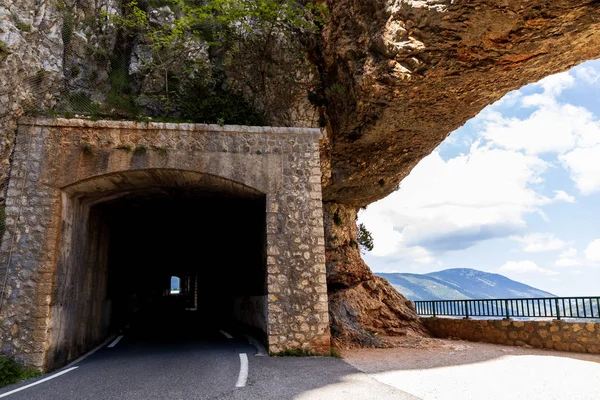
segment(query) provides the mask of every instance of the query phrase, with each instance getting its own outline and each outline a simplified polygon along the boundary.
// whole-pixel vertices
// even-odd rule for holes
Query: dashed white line
[[[246,353],[241,353],[239,354],[240,360],[240,371],[238,377],[237,384],[236,382],[236,387],[245,387],[246,385],[247,380],[248,376],[248,358]]]
[[[78,368],[77,366],[70,368],[57,373],[48,377],[32,383],[22,387],[18,388],[6,393],[0,394],[0,398],[5,397],[18,392],[29,388],[34,386],[45,382],[60,376]]]
[[[221,330],[219,332],[224,335],[227,339],[232,339],[233,337],[233,336],[226,332],[227,331]]]
[[[115,347],[118,343],[123,337],[123,335],[118,336],[109,346],[108,344],[108,348],[110,348]]]

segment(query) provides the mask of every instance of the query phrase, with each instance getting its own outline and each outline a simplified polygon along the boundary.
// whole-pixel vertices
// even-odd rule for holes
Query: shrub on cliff
[[[37,377],[41,373],[37,370],[25,367],[24,367],[17,362],[13,357],[11,351],[2,351],[0,354],[0,388],[26,379]]]

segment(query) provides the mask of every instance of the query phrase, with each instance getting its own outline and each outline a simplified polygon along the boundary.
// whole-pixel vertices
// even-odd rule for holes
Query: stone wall
[[[566,322],[561,320],[543,321],[488,320],[441,318],[422,318],[424,324],[435,336],[445,338],[455,338],[473,341],[520,346],[527,346],[565,351],[600,354],[600,323],[586,322]]]
[[[216,188],[237,195],[250,192],[265,196],[267,293],[268,328],[266,333],[269,350],[275,352],[290,348],[300,348],[328,354],[330,345],[319,160],[319,129],[267,128],[231,126],[70,120],[23,120],[20,126],[8,190],[6,231],[0,252],[0,276],[9,275],[0,317],[1,348],[13,347],[23,362],[37,367],[56,368],[55,354],[67,354],[66,359],[72,359],[91,346],[100,332],[93,332],[86,338],[77,335],[87,330],[69,323],[79,319],[79,325],[86,324],[86,309],[69,303],[70,299],[85,298],[86,285],[71,272],[87,261],[78,256],[79,251],[72,247],[84,230],[83,225],[90,217],[85,204],[93,204],[145,187],[182,187]],[[59,293],[65,281],[71,282],[66,289],[71,293],[64,304]],[[143,152],[127,151],[142,146]],[[101,298],[93,304],[103,307]]]

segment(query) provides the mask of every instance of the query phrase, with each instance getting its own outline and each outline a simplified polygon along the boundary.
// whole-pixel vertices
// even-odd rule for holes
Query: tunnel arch
[[[258,190],[220,176],[193,171],[153,168],[115,172],[92,177],[62,188],[62,244],[51,306],[51,364],[59,365],[106,337],[110,332],[121,331],[132,323],[161,325],[161,318],[170,318],[168,324],[184,323],[172,319],[177,312],[201,310],[196,316],[208,328],[218,328],[224,325],[241,324],[258,332],[260,338],[266,342],[267,330],[266,207],[266,195]],[[165,298],[171,292],[166,280],[174,275],[181,276],[181,291],[176,300]],[[153,321],[138,321],[145,318]]]
[[[248,197],[253,196],[257,197],[267,195],[263,191],[228,178],[203,172],[170,168],[146,168],[137,170],[124,170],[90,177],[65,186],[62,189],[65,194],[79,201],[96,204],[116,198],[141,192],[154,190],[159,191],[166,188],[184,188],[211,191],[217,191],[232,196]]]

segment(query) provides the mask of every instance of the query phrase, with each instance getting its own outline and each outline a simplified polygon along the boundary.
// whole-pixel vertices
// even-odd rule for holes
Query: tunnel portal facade
[[[271,352],[297,348],[328,354],[330,344],[324,247],[319,150],[320,130],[308,129],[54,119],[50,120],[29,119],[20,122],[6,202],[6,229],[0,250],[0,274],[3,279],[0,330],[2,348],[12,348],[24,363],[49,370],[67,363],[102,341],[141,308],[151,309],[159,300],[171,295],[170,276],[181,277],[183,306],[216,327],[226,323],[242,324],[258,334]]]

